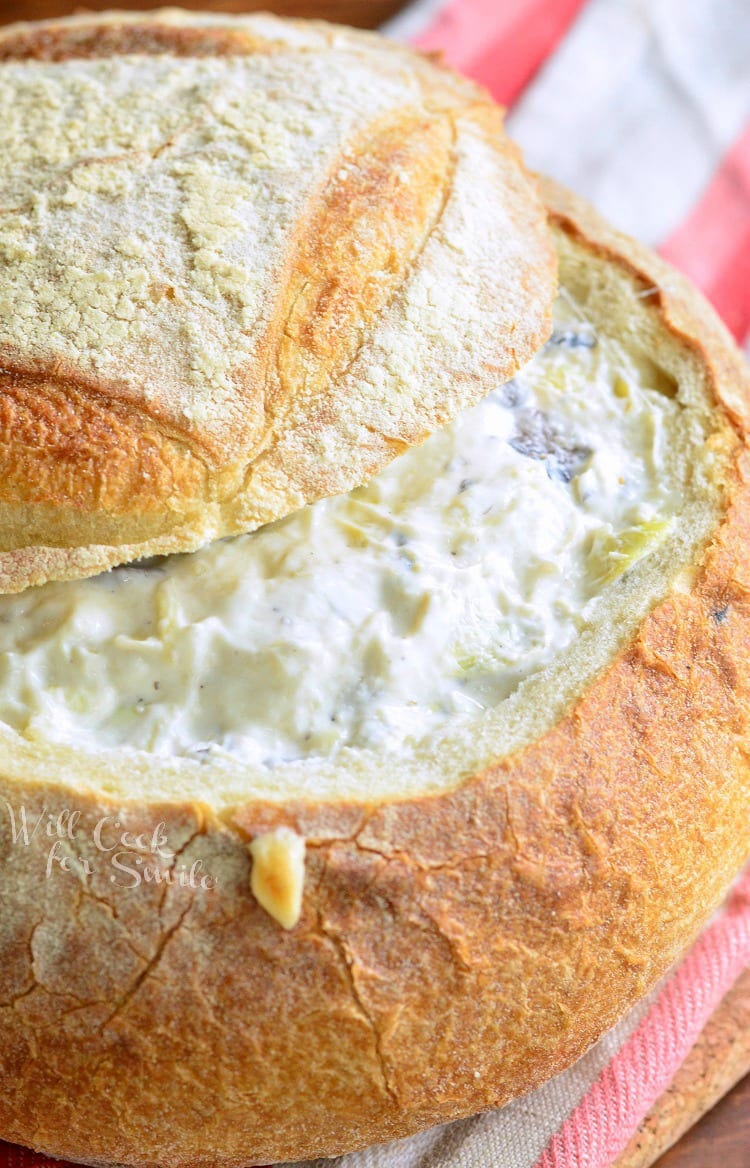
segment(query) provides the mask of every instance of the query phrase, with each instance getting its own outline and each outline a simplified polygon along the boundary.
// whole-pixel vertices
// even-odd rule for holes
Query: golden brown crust
[[[729,503],[690,585],[675,589],[650,614],[635,637],[559,722],[538,741],[438,796],[387,801],[252,802],[217,817],[202,803],[126,805],[118,817],[130,830],[153,829],[161,819],[174,856],[161,864],[186,869],[197,859],[220,884],[214,891],[146,884],[129,892],[110,883],[111,869],[92,843],[96,822],[116,811],[112,801],[30,775],[2,785],[17,814],[72,805],[84,811],[79,838],[66,851],[92,861],[92,875],[45,871],[50,840],[38,834],[27,847],[13,844],[7,813],[0,821],[5,912],[0,922],[2,1016],[0,1135],[71,1159],[179,1168],[236,1165],[340,1152],[499,1104],[568,1065],[653,985],[691,941],[750,852],[748,736],[750,705],[750,462],[742,428],[750,386],[720,323],[676,275],[638,246],[615,235],[583,205],[548,189],[547,196],[563,228],[632,272],[676,340],[700,353],[716,399]],[[279,928],[248,894],[249,841],[281,825],[307,839],[305,894],[300,922],[290,933]]]
[[[160,25],[144,14],[141,19],[132,19],[127,23],[80,22],[51,22],[35,25],[13,26],[5,31],[0,40],[0,61],[27,60],[58,62],[74,59],[94,59],[132,54],[168,54],[178,56],[221,56],[274,51],[274,45],[264,38],[254,36],[246,29],[219,26],[195,27],[168,24]]]
[[[140,556],[195,549],[210,538],[250,530],[314,500],[356,486],[514,372],[547,335],[555,265],[537,197],[503,131],[501,112],[482,91],[438,66],[374,36],[262,17],[238,21],[159,11],[136,19],[118,15],[13,27],[0,36],[0,99],[15,111],[1,144],[7,177],[0,190],[0,433],[0,591],[14,592],[47,579],[82,576]],[[114,128],[104,102],[110,85],[118,91]]]

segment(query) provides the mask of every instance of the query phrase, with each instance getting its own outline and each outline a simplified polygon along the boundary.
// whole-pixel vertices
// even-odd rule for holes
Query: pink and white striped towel
[[[442,50],[450,63],[482,83],[510,108],[509,129],[523,147],[530,165],[555,177],[590,198],[611,221],[657,248],[698,283],[750,353],[750,2],[746,0],[417,0],[384,30],[428,50]],[[714,1009],[750,960],[750,872],[738,884],[724,911],[708,926],[680,967],[573,1067],[533,1093],[497,1111],[337,1160],[338,1168],[606,1168],[624,1148],[644,1115],[670,1082]],[[0,1168],[55,1168],[58,1162],[0,1143]]]
[[[528,163],[588,197],[612,223],[655,247],[699,284],[743,344],[750,333],[750,4],[743,0],[425,0],[419,0],[384,29],[427,50],[442,50],[449,63],[484,84],[510,111],[507,127],[523,148]]]

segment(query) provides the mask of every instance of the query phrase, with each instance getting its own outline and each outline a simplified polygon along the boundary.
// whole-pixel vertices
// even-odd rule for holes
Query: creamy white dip
[[[96,747],[124,747],[191,757],[224,750],[250,762],[271,765],[308,756],[331,756],[344,746],[390,749],[414,743],[450,718],[496,705],[554,658],[586,626],[591,600],[659,542],[680,504],[680,484],[667,472],[666,435],[680,409],[616,341],[594,333],[570,304],[560,300],[554,337],[521,375],[390,466],[371,483],[346,495],[322,501],[260,531],[149,565],[124,567],[85,581],[54,583],[0,600],[0,719],[28,737]]]

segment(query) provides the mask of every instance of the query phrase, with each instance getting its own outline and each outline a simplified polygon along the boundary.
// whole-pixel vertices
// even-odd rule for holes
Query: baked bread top
[[[0,37],[0,208],[0,590],[10,592],[51,579],[78,577],[157,552],[189,550],[219,536],[253,529],[323,496],[340,493],[369,479],[393,458],[513,374],[547,335],[556,269],[540,202],[502,128],[501,112],[481,90],[432,62],[370,34],[261,16],[232,20],[167,10],[140,16],[108,14],[5,29]]]

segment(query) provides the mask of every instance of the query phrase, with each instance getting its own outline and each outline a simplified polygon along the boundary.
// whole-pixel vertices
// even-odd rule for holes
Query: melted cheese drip
[[[587,626],[592,600],[660,541],[680,503],[680,484],[667,474],[666,436],[681,410],[615,340],[595,335],[571,307],[560,301],[554,337],[522,374],[356,491],[320,502],[248,536],[216,543],[197,553],[115,570],[90,580],[51,584],[0,600],[0,719],[28,737],[98,748],[127,747],[196,758],[223,751],[267,767],[303,757],[332,756],[344,746],[394,749],[416,743],[447,720],[496,705],[552,660]]]

